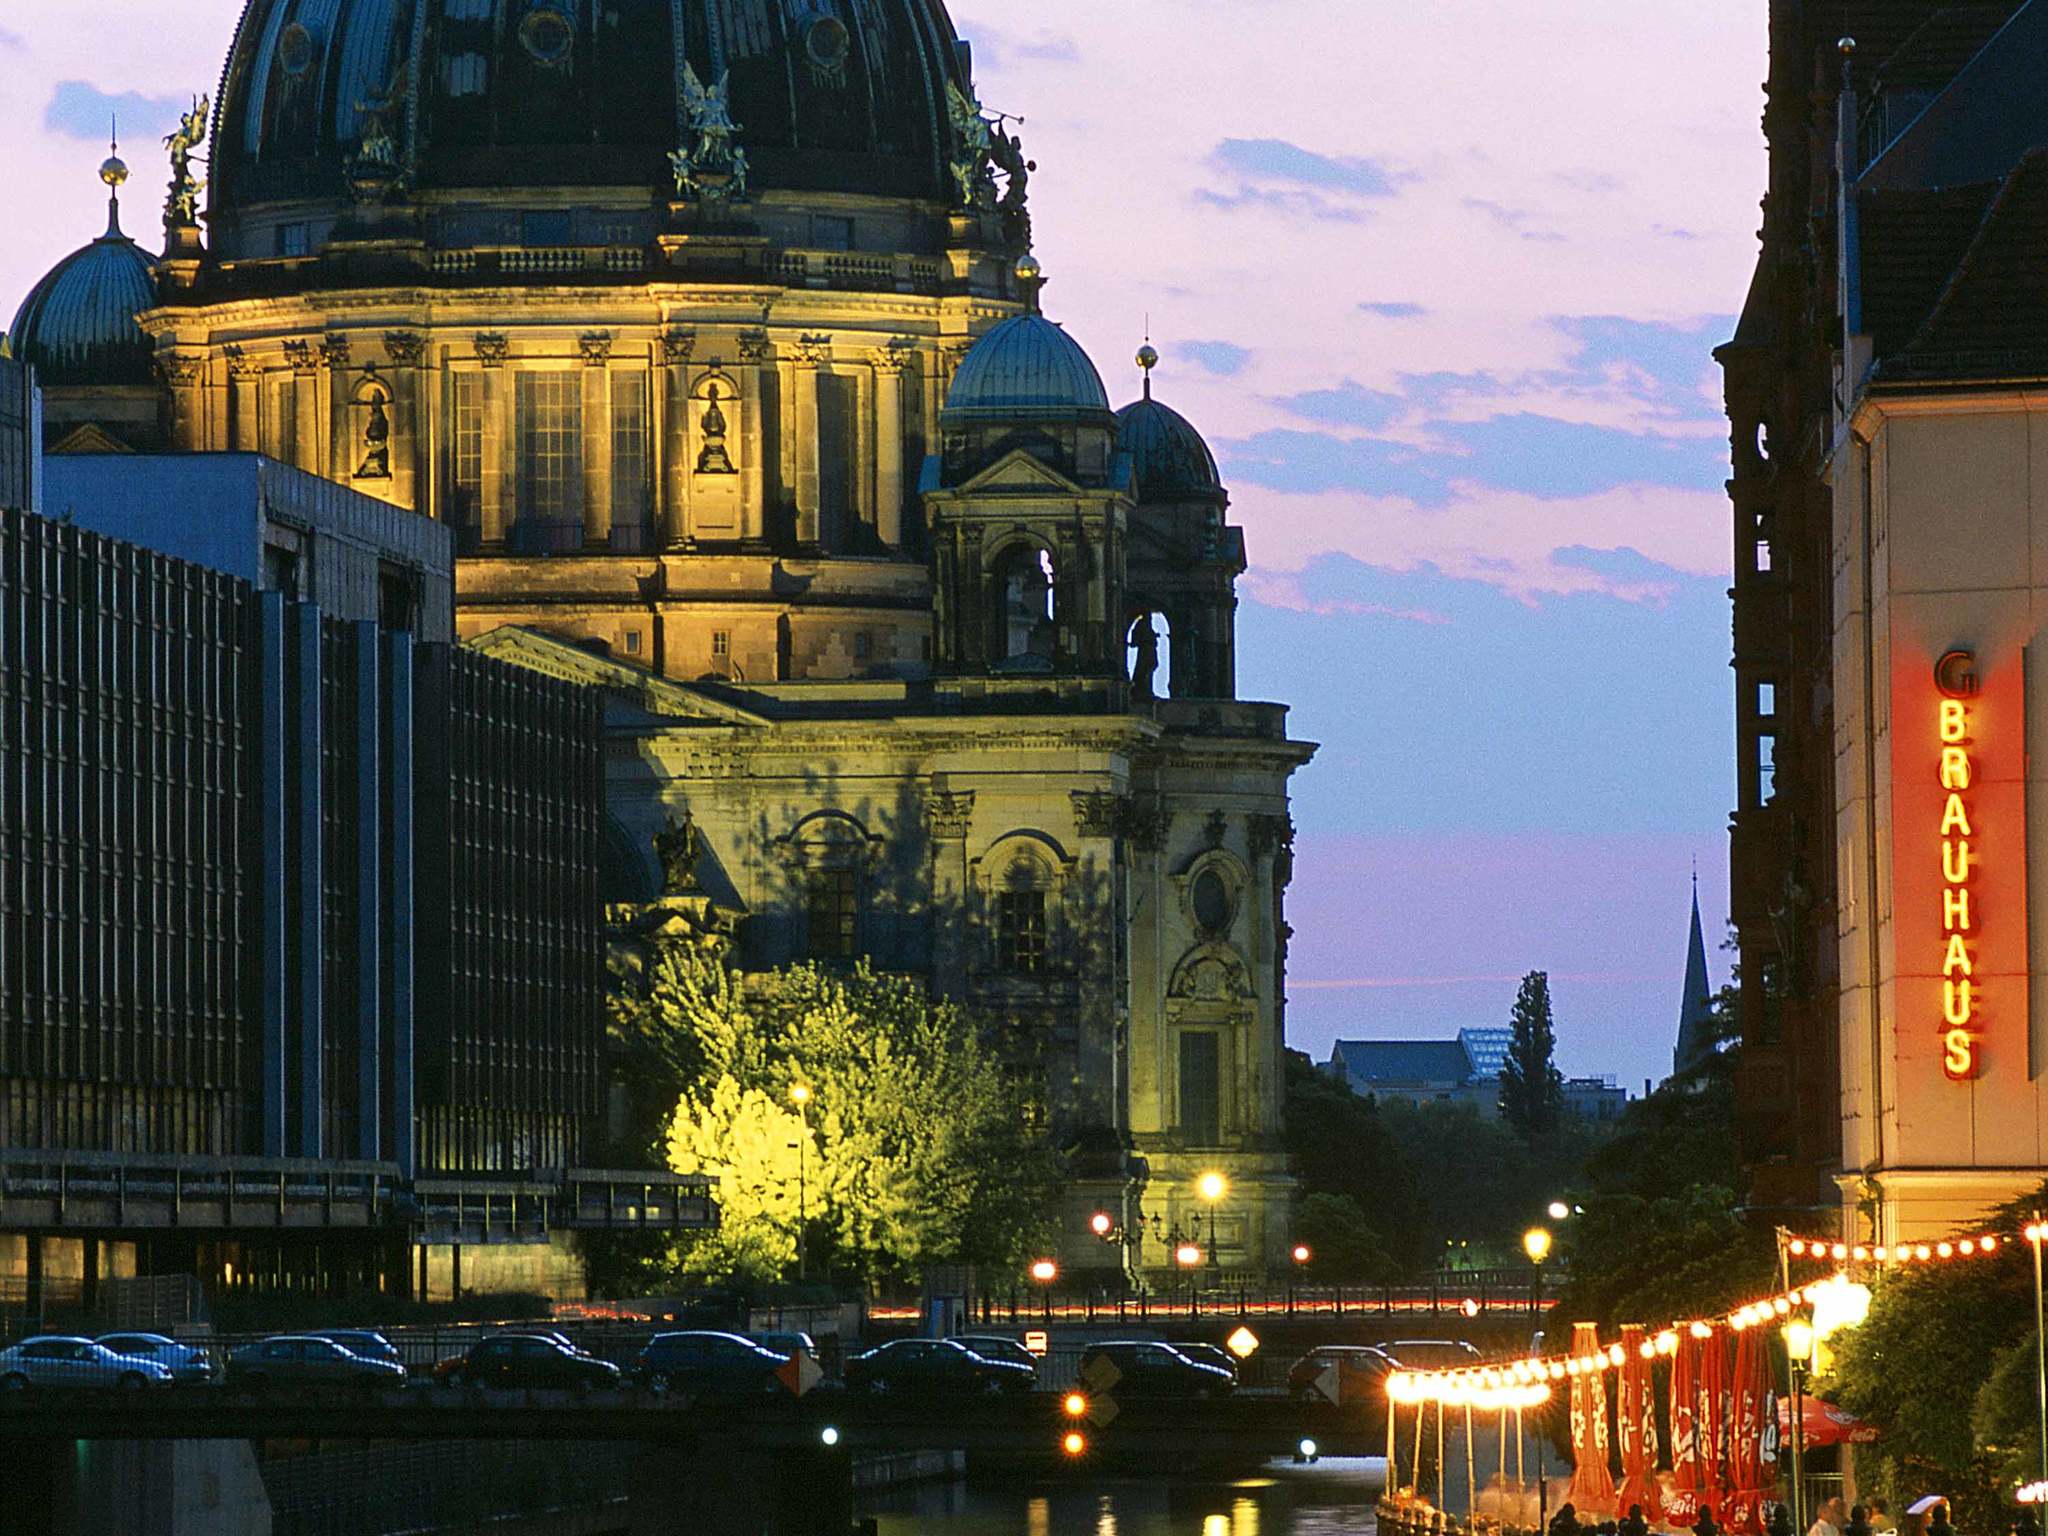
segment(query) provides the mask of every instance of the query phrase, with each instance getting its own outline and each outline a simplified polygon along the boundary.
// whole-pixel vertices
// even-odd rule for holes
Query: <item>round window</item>
[[[846,26],[834,16],[818,16],[811,21],[805,33],[805,47],[812,61],[821,68],[829,70],[836,69],[844,64],[850,51],[850,37]]]
[[[303,76],[311,69],[316,50],[312,35],[305,26],[293,21],[283,29],[278,42],[278,59],[286,74],[295,77]]]
[[[1213,869],[1203,871],[1196,879],[1193,888],[1193,907],[1197,923],[1206,931],[1221,932],[1229,927],[1232,916],[1232,901],[1230,887],[1222,875]]]
[[[550,6],[540,6],[530,11],[521,23],[519,34],[522,45],[532,57],[543,64],[556,65],[567,60],[574,48],[575,35],[573,26],[564,13]]]

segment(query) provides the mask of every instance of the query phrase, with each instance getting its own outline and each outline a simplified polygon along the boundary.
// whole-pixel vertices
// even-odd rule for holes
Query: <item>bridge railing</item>
[[[1199,1284],[1156,1290],[1146,1288],[1067,1290],[1052,1286],[977,1293],[967,1298],[964,1313],[973,1322],[985,1325],[1028,1326],[1034,1323],[1175,1320],[1307,1316],[1396,1318],[1414,1315],[1473,1318],[1540,1317],[1549,1300],[1524,1278],[1474,1271],[1417,1284],[1386,1286],[1267,1286]],[[913,1321],[925,1315],[922,1302],[871,1306],[869,1316],[885,1322]]]

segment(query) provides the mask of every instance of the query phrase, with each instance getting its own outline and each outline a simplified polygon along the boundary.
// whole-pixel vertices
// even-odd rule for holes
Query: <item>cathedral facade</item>
[[[1290,1187],[1280,1142],[1289,776],[1314,750],[1287,737],[1284,708],[1235,698],[1234,583],[1246,559],[1213,458],[1194,427],[1151,395],[1115,411],[1093,361],[1041,311],[1022,144],[977,102],[969,54],[937,0],[251,0],[218,87],[174,135],[161,256],[110,228],[46,277],[21,310],[12,345],[44,376],[50,448],[265,454],[449,525],[457,539],[457,631],[488,653],[604,690],[610,722],[607,896],[623,915],[699,895],[733,928],[745,964],[872,959],[974,1006],[1043,1077],[1048,1123],[1074,1167],[1063,1255],[1072,1266],[1159,1269],[1190,1239],[1228,1268],[1263,1269],[1286,1252]],[[1220,1202],[1197,1195],[1205,1172],[1227,1179]],[[102,168],[118,199],[127,167]]]

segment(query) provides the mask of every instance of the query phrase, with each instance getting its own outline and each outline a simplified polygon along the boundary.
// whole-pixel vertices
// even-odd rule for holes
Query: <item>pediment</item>
[[[766,725],[766,718],[672,679],[662,678],[641,667],[604,656],[544,631],[509,624],[466,642],[467,647],[493,659],[563,681],[605,689],[657,717],[698,720],[733,725]]]
[[[1085,494],[1084,488],[1055,470],[1023,449],[1015,449],[956,489],[956,494],[967,495],[1009,492],[1043,493],[1050,492],[1066,495]]]
[[[136,451],[131,445],[115,437],[96,424],[89,422],[81,425],[45,451],[50,455],[115,454],[132,454]]]

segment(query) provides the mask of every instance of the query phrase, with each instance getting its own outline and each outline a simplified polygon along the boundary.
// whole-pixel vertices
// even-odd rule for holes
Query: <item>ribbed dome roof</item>
[[[1177,412],[1152,398],[1148,395],[1118,412],[1120,449],[1130,455],[1141,500],[1188,494],[1211,494],[1222,490],[1220,476],[1213,454],[1196,428]]]
[[[361,145],[363,105],[391,99],[386,126],[414,185],[428,188],[670,186],[669,152],[694,141],[683,81],[686,63],[706,86],[730,75],[729,107],[755,190],[838,191],[933,199],[950,196],[947,82],[966,83],[954,30],[938,0],[419,0],[248,0],[224,74],[211,170],[213,219],[238,205],[344,194],[344,165]]]
[[[136,315],[156,306],[152,257],[119,230],[116,204],[111,204],[108,232],[63,259],[31,289],[14,319],[10,340],[14,356],[34,367],[43,386],[94,385],[152,385],[153,344],[136,323]]]
[[[1103,381],[1087,353],[1060,326],[1033,313],[1007,319],[988,332],[972,347],[956,372],[942,414],[948,424],[1016,418],[1042,422],[1099,419],[1107,423],[1112,415]]]

